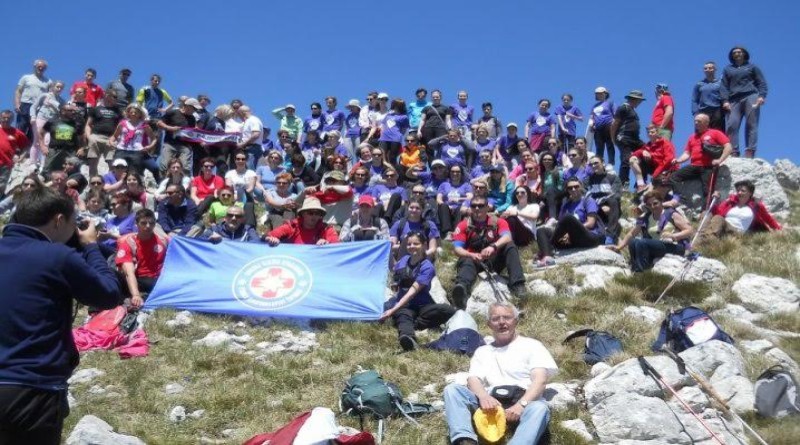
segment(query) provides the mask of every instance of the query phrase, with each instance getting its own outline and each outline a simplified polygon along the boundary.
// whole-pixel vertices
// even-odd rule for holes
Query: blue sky
[[[692,128],[690,112],[690,88],[702,77],[702,63],[713,59],[721,67],[727,64],[727,53],[733,45],[745,45],[766,76],[770,91],[760,125],[759,156],[767,159],[788,158],[800,163],[800,156],[789,135],[798,121],[795,111],[800,99],[796,84],[800,67],[800,5],[796,2],[709,1],[637,2],[619,0],[558,2],[501,1],[307,2],[242,1],[138,2],[78,1],[69,4],[47,0],[34,3],[3,2],[0,13],[8,19],[0,32],[6,47],[0,82],[7,92],[0,96],[0,108],[11,108],[14,87],[20,75],[30,72],[33,59],[47,58],[50,77],[73,84],[88,66],[96,68],[103,86],[125,65],[133,70],[132,82],[136,89],[146,84],[150,73],[162,73],[164,86],[173,96],[209,93],[214,106],[237,96],[246,101],[269,127],[277,125],[268,110],[291,101],[302,115],[309,114],[309,104],[335,94],[341,104],[352,97],[363,101],[366,91],[377,90],[410,100],[417,86],[442,89],[446,103],[454,102],[457,90],[466,89],[474,106],[490,100],[502,122],[523,122],[541,97],[557,101],[562,92],[571,92],[584,113],[592,106],[594,87],[607,86],[618,104],[629,89],[642,89],[649,98],[639,109],[641,118],[648,119],[654,102],[653,87],[658,82],[668,82],[676,101],[676,146],[680,152]]]

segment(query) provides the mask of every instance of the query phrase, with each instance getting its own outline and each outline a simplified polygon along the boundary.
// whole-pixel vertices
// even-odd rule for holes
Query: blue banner
[[[193,311],[255,316],[360,320],[376,320],[382,315],[391,244],[387,241],[354,242],[319,246],[282,244],[276,247],[260,244],[224,241],[218,244],[176,236],[170,241],[161,275],[144,305],[145,309],[168,307]]]

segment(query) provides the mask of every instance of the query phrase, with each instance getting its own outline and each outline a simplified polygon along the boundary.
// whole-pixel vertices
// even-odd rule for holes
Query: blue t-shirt
[[[573,104],[569,109],[565,109],[563,105],[558,105],[553,112],[557,116],[561,116],[565,126],[567,130],[567,135],[575,136],[577,127],[576,121],[566,115],[567,111],[568,112],[573,115],[578,116],[583,116],[580,110]],[[559,131],[561,134],[561,130],[559,126]]]
[[[449,168],[456,164],[466,166],[465,150],[463,146],[459,143],[452,144],[448,141],[441,145],[441,160],[443,160]]]
[[[409,121],[407,116],[403,114],[397,114],[391,112],[385,116],[381,123],[381,135],[378,141],[402,143],[405,132],[409,127]]]
[[[443,195],[445,201],[450,208],[453,209],[462,205],[468,193],[472,193],[472,187],[469,182],[464,182],[458,186],[453,186],[449,181],[443,183],[439,186],[438,193]]]
[[[261,165],[256,168],[256,173],[260,178],[260,182],[263,187],[268,190],[274,190],[276,187],[275,181],[277,175],[286,171],[283,165],[279,165],[274,171],[270,166],[266,165]]]
[[[496,145],[496,141],[491,139],[486,138],[488,139],[482,143],[476,139],[475,144],[475,149],[478,154],[484,151],[494,152],[493,151]]]
[[[480,165],[475,166],[470,173],[471,174],[471,178],[474,179],[479,177],[484,176],[490,173],[490,168],[493,166],[490,164],[485,166],[478,164]]]
[[[608,126],[613,122],[615,111],[614,103],[609,98],[608,100],[597,102],[592,109],[591,117],[594,122],[595,129],[600,129]]]
[[[458,103],[456,103],[451,106],[452,117],[451,118],[453,126],[457,128],[460,127],[471,126],[473,122],[473,118],[474,108],[468,104],[463,106]]]
[[[421,101],[419,100],[408,103],[408,112],[409,122],[410,126],[414,128],[418,128],[421,119],[422,111],[427,106],[431,105],[431,102],[425,100]]]
[[[549,134],[551,125],[555,125],[555,119],[553,115],[548,112],[546,113],[540,113],[535,111],[528,117],[527,121],[530,125],[530,135],[545,134]]]
[[[426,199],[435,198],[438,192],[439,186],[443,183],[447,181],[447,178],[438,179],[433,173],[429,172],[418,172],[418,177],[426,189]]]
[[[593,215],[596,217],[596,222],[593,229],[589,231],[596,234],[601,234],[600,220],[597,215],[598,211],[598,207],[596,201],[589,197],[585,197],[576,202],[565,199],[560,209],[559,218],[560,219],[568,215],[574,215],[583,225],[587,220],[588,216]]]
[[[512,149],[521,139],[518,133],[514,138],[507,135],[504,135],[497,139],[498,150],[500,154],[506,162],[510,161],[512,157],[511,152],[516,152],[516,149]]]
[[[377,184],[370,188],[369,193],[376,201],[382,203],[385,209],[388,205],[389,201],[394,194],[399,194],[404,202],[407,200],[407,190],[403,186],[399,185],[392,187],[385,184]]]
[[[116,216],[111,216],[105,219],[105,230],[109,232],[116,232],[119,236],[139,232],[135,222],[135,213],[131,213],[126,217],[120,218]],[[117,244],[117,239],[106,239],[101,243],[109,247],[116,248]]]
[[[344,125],[345,116],[343,112],[339,110],[334,110],[330,111],[325,111],[323,114],[323,131],[327,132],[332,131],[337,131],[341,132]]]
[[[359,113],[350,113],[345,120],[345,126],[346,130],[345,135],[347,137],[353,137],[360,136],[361,128],[359,124]]]
[[[303,128],[303,132],[306,133],[310,131],[319,131],[319,132],[323,131],[323,125],[324,123],[322,114],[316,116],[310,116],[304,120]]]
[[[573,167],[565,170],[561,173],[562,179],[565,181],[573,176],[578,178],[582,182],[592,174],[592,168],[587,165],[583,167]]]
[[[430,289],[432,281],[436,274],[435,268],[429,259],[425,258],[412,268],[410,272],[414,279],[414,282],[419,283],[421,287],[416,295],[408,302],[407,307],[417,309],[430,304],[434,304],[434,301],[430,293]],[[412,255],[405,255],[394,266],[393,271],[396,273],[408,267]],[[410,287],[398,286],[397,300],[401,299],[408,291]]]
[[[430,239],[436,239],[440,238],[440,233],[435,223],[430,220],[427,221],[428,231],[424,231],[425,219],[418,222],[411,222],[406,219],[406,223],[401,228],[402,219],[394,223],[390,229],[390,236],[401,240],[406,238],[410,232],[422,232]]]

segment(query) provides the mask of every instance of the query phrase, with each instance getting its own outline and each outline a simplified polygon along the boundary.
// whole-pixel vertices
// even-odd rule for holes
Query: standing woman
[[[428,148],[428,159],[435,159],[433,149],[431,146],[430,141],[445,135],[449,126],[451,111],[450,107],[445,106],[441,104],[442,94],[440,90],[434,90],[431,94],[432,104],[423,108],[417,137],[420,142]]]
[[[393,269],[393,278],[398,290],[395,297],[385,303],[385,311],[381,317],[381,321],[391,318],[398,331],[400,346],[406,351],[414,350],[417,346],[415,333],[416,329],[422,330],[438,326],[446,322],[457,311],[452,307],[446,304],[436,304],[430,293],[431,284],[436,272],[433,264],[425,255],[425,246],[427,239],[419,232],[409,235],[406,241],[406,247],[409,253],[398,260]]]
[[[537,223],[540,213],[540,207],[535,201],[536,196],[528,187],[523,185],[515,188],[511,206],[500,215],[508,222],[514,244],[519,247],[524,247],[529,245],[534,241],[537,228]]]
[[[136,104],[130,104],[125,109],[126,118],[119,122],[115,131],[109,139],[109,144],[116,147],[114,158],[125,160],[130,168],[134,170],[138,175],[142,175],[150,157],[150,153],[155,149],[158,141],[156,136],[149,124],[144,118],[144,110]],[[158,172],[157,165],[152,165]]]
[[[525,125],[525,133],[528,137],[528,141],[531,151],[536,152],[540,151],[544,142],[548,137],[555,138],[556,121],[553,115],[549,112],[550,102],[548,99],[541,99],[538,103],[538,109],[530,114]]]
[[[350,159],[356,160],[358,156],[358,148],[360,141],[361,127],[359,123],[359,117],[361,108],[358,99],[353,99],[349,101],[347,108],[349,110],[349,114],[345,117],[343,135],[344,133],[343,143],[347,150],[348,150]]]
[[[59,80],[53,83],[49,92],[40,96],[36,101],[31,108],[31,116],[33,124],[33,142],[30,149],[30,159],[39,164],[43,163],[44,156],[39,149],[40,144],[39,140],[40,132],[44,124],[58,117],[60,108],[66,102],[61,95],[64,87],[64,82]],[[45,140],[42,142],[45,146],[49,145],[49,132],[43,132]]]
[[[379,138],[381,134],[381,126],[384,119],[388,114],[389,112],[388,102],[389,98],[388,94],[384,93],[380,93],[377,97],[378,108],[372,113],[370,120],[371,120],[371,126],[369,132],[368,132],[366,141],[376,147],[379,143]]]
[[[615,162],[615,149],[613,140],[611,139],[610,130],[614,118],[615,108],[614,103],[610,99],[610,93],[606,88],[601,86],[595,89],[595,98],[596,102],[593,107],[588,125],[589,129],[594,132],[594,138],[596,150],[596,155],[602,159],[605,153],[607,153],[608,164],[613,166]]]
[[[559,106],[557,106],[554,112],[556,116],[558,125],[558,138],[565,150],[568,150],[575,145],[577,126],[575,121],[583,121],[583,117],[582,113],[573,103],[573,96],[568,93],[564,93],[561,98],[562,102]]]
[[[656,260],[668,254],[683,256],[688,246],[693,230],[686,218],[678,211],[672,208],[666,209],[662,206],[661,196],[650,190],[642,198],[648,212],[637,220],[636,224],[617,245],[608,246],[609,249],[619,252],[627,246],[629,247],[631,266],[632,272],[641,272],[652,268]],[[656,221],[655,225],[651,227],[651,221]],[[637,238],[640,234],[642,238]]]
[[[398,158],[401,149],[404,135],[409,127],[406,105],[402,99],[394,99],[391,104],[389,112],[383,119],[381,123],[381,130],[379,140],[379,146],[387,156],[387,161],[391,164],[397,166]]]
[[[311,131],[315,131],[319,134],[322,130],[323,126],[323,121],[322,108],[320,103],[315,102],[311,104],[311,116],[307,117],[304,121],[303,128],[303,133],[307,135]]]

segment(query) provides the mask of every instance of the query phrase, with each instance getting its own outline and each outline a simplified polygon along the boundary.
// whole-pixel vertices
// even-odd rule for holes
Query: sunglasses
[[[156,222],[151,220],[143,220],[136,223],[136,224],[140,226],[155,226],[156,224]]]
[[[557,144],[558,143],[549,142],[548,145],[551,146],[556,146]]]
[[[473,188],[477,190],[486,189],[487,189],[487,186],[474,186]]]
[[[176,193],[178,192],[172,191],[166,191],[165,194],[169,196],[171,196],[175,194]]]
[[[238,218],[242,218],[245,216],[243,215],[242,215],[234,213],[226,213],[226,217],[238,219]]]
[[[527,195],[527,192],[524,190],[520,190],[516,192],[515,193],[515,194],[520,195],[520,194],[525,195]]]
[[[407,144],[408,143],[412,143],[416,141],[413,139],[406,139]]]
[[[25,187],[33,187],[37,184],[33,183],[23,183],[22,186]]]
[[[589,163],[589,165],[594,166],[600,165],[601,163],[597,161]]]
[[[412,194],[417,195],[424,195],[425,193],[425,191],[412,191]]]
[[[275,183],[278,185],[288,185],[288,182],[286,181],[279,181]]]
[[[572,153],[567,155],[569,156],[567,157],[573,158],[578,156],[578,154]]]
[[[355,176],[353,177],[364,177],[367,175],[362,173],[357,173],[353,175]]]
[[[470,208],[475,209],[481,209],[486,207],[486,204],[472,204],[471,203]]]
[[[306,211],[305,213],[310,215],[319,216],[323,216],[324,214],[324,212],[320,211],[312,210],[314,211]]]
[[[537,169],[535,168],[526,168],[526,171],[534,171]]]
[[[379,153],[372,153],[372,156],[382,156],[382,153],[378,152]]]

